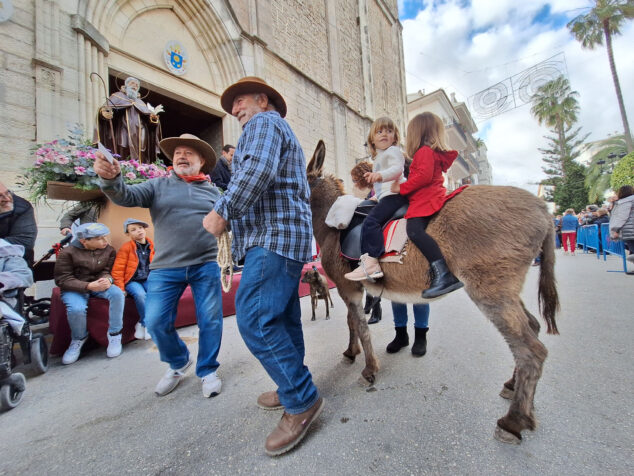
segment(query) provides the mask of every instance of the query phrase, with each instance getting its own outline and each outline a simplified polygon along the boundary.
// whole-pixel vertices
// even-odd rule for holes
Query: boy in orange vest
[[[142,221],[129,218],[124,223],[124,232],[130,237],[130,241],[122,245],[117,254],[112,270],[112,276],[114,280],[114,284],[134,298],[140,318],[135,328],[135,338],[148,340],[152,338],[145,328],[145,303],[147,291],[147,280],[150,271],[149,266],[154,256],[154,243],[145,235],[148,224]]]

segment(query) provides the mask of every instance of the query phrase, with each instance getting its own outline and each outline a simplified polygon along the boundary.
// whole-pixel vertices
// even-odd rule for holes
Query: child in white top
[[[383,117],[376,120],[371,126],[367,141],[373,160],[373,171],[365,174],[366,181],[374,186],[375,196],[378,200],[378,204],[371,210],[364,222],[362,229],[361,248],[362,254],[359,267],[344,276],[348,279],[355,281],[380,278],[384,275],[377,259],[385,252],[382,228],[385,224],[397,210],[408,203],[407,198],[391,191],[391,186],[394,181],[401,182],[405,180],[403,176],[405,159],[398,145],[400,140],[398,128],[390,118]]]

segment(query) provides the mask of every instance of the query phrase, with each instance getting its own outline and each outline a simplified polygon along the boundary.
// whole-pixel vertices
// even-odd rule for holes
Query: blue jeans
[[[125,285],[125,289],[128,294],[134,299],[140,319],[139,318],[139,323],[145,327],[145,304],[147,292],[148,287],[147,280],[144,281],[130,281]]]
[[[414,322],[414,328],[428,328],[430,309],[429,304],[423,304],[413,304]],[[406,327],[408,319],[407,312],[407,305],[403,303],[391,302],[393,312],[394,324],[395,327]]]
[[[301,413],[309,409],[319,397],[310,372],[304,363],[305,354],[298,289],[303,264],[259,247],[253,247],[247,251],[240,284],[236,294],[236,313],[238,326],[245,344],[262,365],[276,385],[279,398],[288,413],[293,414]]]
[[[109,323],[108,334],[117,334],[122,330],[123,324],[123,314],[125,297],[121,289],[112,284],[106,291],[97,292],[89,291],[85,292],[67,291],[61,291],[61,299],[66,308],[68,322],[71,330],[71,338],[74,340],[80,340],[84,338],[88,335],[86,323],[86,315],[88,300],[91,296],[109,300]]]
[[[189,352],[186,345],[180,338],[174,327],[179,300],[188,284],[191,288],[195,304],[197,323],[199,330],[199,346],[196,373],[201,378],[216,370],[219,366],[217,359],[221,343],[223,322],[220,270],[215,260],[203,264],[184,267],[155,269],[151,271],[147,281],[148,288],[145,311],[145,325],[158,348],[161,361],[168,363],[172,369],[182,368],[189,361]]]

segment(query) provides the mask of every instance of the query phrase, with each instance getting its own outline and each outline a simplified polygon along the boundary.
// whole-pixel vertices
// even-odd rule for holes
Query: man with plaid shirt
[[[220,99],[223,109],[237,118],[243,130],[237,145],[232,163],[232,178],[226,191],[203,222],[204,228],[218,237],[230,221],[233,234],[233,256],[236,262],[244,257],[244,267],[236,298],[236,312],[238,327],[247,347],[258,359],[277,386],[278,390],[263,393],[257,400],[258,407],[268,410],[285,409],[279,424],[267,438],[264,449],[271,457],[288,451],[299,443],[312,423],[322,411],[324,403],[304,362],[304,345],[298,289],[303,264],[311,259],[312,229],[309,202],[310,193],[306,176],[304,155],[298,141],[285,119],[286,105],[282,96],[259,77],[246,77],[227,88]]]

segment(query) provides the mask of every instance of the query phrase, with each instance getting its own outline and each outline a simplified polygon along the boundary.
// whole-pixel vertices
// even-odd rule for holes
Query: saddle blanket
[[[385,246],[385,254],[379,258],[379,262],[397,262],[402,264],[402,258],[405,253],[403,251],[408,240],[406,228],[407,219],[403,219],[393,220],[386,225],[383,230]]]

